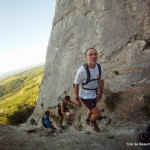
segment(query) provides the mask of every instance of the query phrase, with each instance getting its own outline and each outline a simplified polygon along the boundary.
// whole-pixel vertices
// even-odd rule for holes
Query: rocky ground
[[[129,149],[134,150],[146,149],[149,147],[147,146],[143,146],[145,147],[140,146],[140,144],[138,140],[138,136],[137,127],[141,127],[140,126],[129,122],[124,124],[122,123],[115,126],[112,126],[109,120],[107,119],[103,120],[100,122],[98,122],[100,129],[101,127],[101,132],[98,133],[92,130],[90,126],[86,125],[84,122],[85,117],[82,117],[79,124],[80,124],[79,128],[77,130],[77,124],[70,126],[63,130],[58,129],[58,132],[52,135],[51,131],[46,129],[44,129],[41,127],[30,127],[25,124],[20,126],[21,127],[17,127],[6,125],[0,125],[0,150],[28,150],[32,149],[43,150],[91,150],[131,150]]]

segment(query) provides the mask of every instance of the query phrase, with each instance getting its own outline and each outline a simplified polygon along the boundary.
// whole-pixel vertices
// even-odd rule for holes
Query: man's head
[[[46,113],[45,114],[48,119],[50,116],[50,112],[48,110],[44,112]]]
[[[97,63],[97,55],[98,55],[96,50],[94,48],[91,48],[87,49],[85,53],[87,61],[88,64],[93,66],[94,65]]]
[[[69,102],[70,100],[70,96],[66,95],[64,99],[65,101]]]

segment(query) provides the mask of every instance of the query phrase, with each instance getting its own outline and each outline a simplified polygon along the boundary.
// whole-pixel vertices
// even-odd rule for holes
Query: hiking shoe
[[[100,130],[100,129],[97,124],[96,122],[91,121],[91,123],[90,124],[94,131],[99,132]]]
[[[64,129],[66,128],[62,125],[61,128]]]
[[[87,118],[86,120],[86,124],[89,125],[90,123],[90,119]]]
[[[72,125],[72,122],[69,121],[65,123],[68,125]]]

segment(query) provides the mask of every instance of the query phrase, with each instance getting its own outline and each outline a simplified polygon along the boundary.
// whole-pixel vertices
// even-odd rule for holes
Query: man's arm
[[[69,102],[75,105],[76,105],[78,104],[72,101]]]
[[[100,80],[99,89],[99,93],[97,97],[97,101],[100,101],[102,97],[104,88],[104,80]]]
[[[79,84],[75,84],[74,93],[75,91],[75,98],[79,98]]]
[[[75,84],[74,91],[75,96],[77,103],[77,104],[80,108],[81,105],[81,102],[79,96],[79,84]]]

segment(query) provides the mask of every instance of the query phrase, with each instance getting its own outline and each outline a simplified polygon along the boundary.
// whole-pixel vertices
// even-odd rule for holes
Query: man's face
[[[86,56],[88,64],[95,65],[97,62],[97,51],[93,49],[89,49],[87,52]]]
[[[70,101],[71,100],[65,100],[65,102],[67,105]]]
[[[48,119],[50,117],[50,113],[49,112],[46,116]]]

